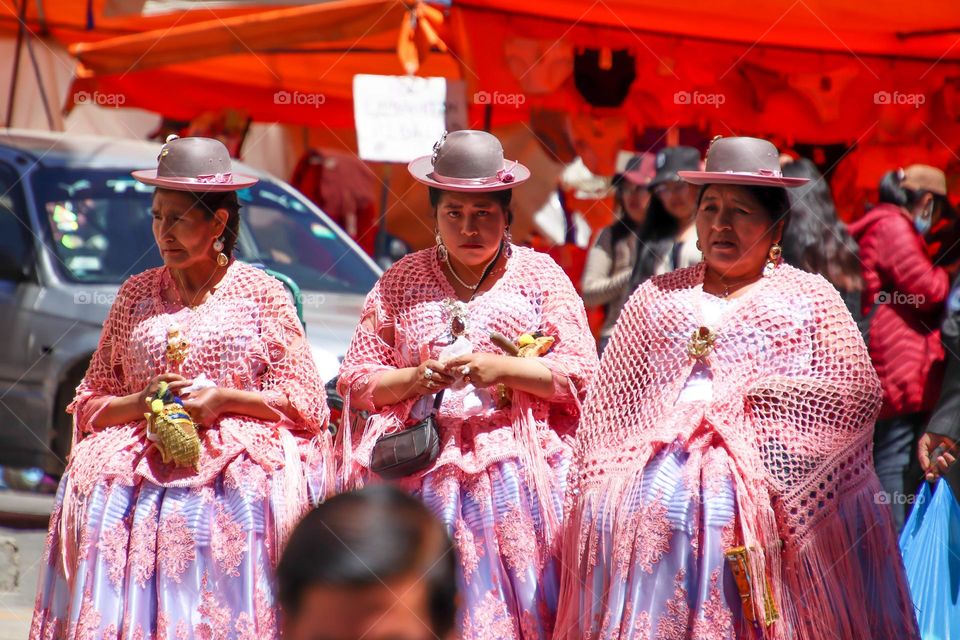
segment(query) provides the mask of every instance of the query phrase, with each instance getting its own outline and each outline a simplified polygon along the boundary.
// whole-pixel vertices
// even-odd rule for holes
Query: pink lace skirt
[[[618,640],[647,640],[652,638],[725,640],[760,637],[743,616],[738,592],[723,552],[736,543],[736,502],[729,461],[725,449],[713,448],[691,453],[674,444],[656,455],[628,487],[625,499],[618,503],[598,494],[580,497],[586,508],[580,535],[581,554],[575,571],[581,585],[573,599],[561,602],[556,638]]]
[[[274,524],[286,501],[281,473],[269,474],[242,453],[212,482],[195,488],[165,488],[140,478],[132,485],[104,477],[96,483],[92,492],[79,502],[75,518],[61,509],[67,492],[76,492],[68,472],[61,482],[47,538],[30,640],[65,639],[74,640],[127,638],[132,640],[212,638],[251,640],[278,638],[272,573],[278,550]],[[314,505],[325,495],[323,468],[307,466],[307,495]]]
[[[408,488],[422,499],[447,527],[457,546],[460,563],[459,581],[462,597],[460,639],[465,640],[546,640],[552,636],[559,590],[559,574],[555,540],[546,538],[537,498],[526,480],[521,463],[514,458],[491,465],[480,473],[468,474],[449,464],[428,474],[419,481],[410,479]],[[570,457],[565,453],[554,455],[549,462],[554,475],[556,493],[552,500],[558,519],[562,512],[562,498],[566,485]]]

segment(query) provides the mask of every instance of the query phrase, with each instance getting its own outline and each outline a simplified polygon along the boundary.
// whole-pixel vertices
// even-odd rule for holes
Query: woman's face
[[[154,195],[152,210],[153,220],[152,229],[154,237],[165,265],[171,268],[184,269],[204,261],[215,260],[215,253],[212,247],[215,240],[223,233],[228,215],[226,211],[221,209],[216,211],[214,217],[206,216],[200,204],[191,193],[157,188]]]
[[[650,200],[650,193],[647,187],[635,184],[625,179],[621,188],[621,201],[625,214],[635,223],[639,224],[644,222]]]
[[[697,186],[681,181],[669,181],[656,186],[655,193],[660,199],[664,207],[670,215],[683,224],[690,220],[696,212]]]
[[[461,264],[470,267],[485,265],[495,256],[504,237],[504,230],[507,224],[507,215],[503,208],[487,194],[472,194],[444,191],[436,208],[436,219],[437,229],[451,257]]]
[[[698,238],[707,266],[722,276],[733,279],[746,278],[761,273],[773,244],[780,241],[783,224],[773,222],[770,214],[747,189],[736,185],[709,185],[704,192],[697,212],[696,227]]]

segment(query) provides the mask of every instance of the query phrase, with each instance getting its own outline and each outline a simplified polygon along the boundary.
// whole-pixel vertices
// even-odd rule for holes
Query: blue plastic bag
[[[900,537],[899,544],[923,640],[960,640],[960,507],[946,480],[941,477],[932,493],[929,484],[924,482],[917,496],[917,501]]]

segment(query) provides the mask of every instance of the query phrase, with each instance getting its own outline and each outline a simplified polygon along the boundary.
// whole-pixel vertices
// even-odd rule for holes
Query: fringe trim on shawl
[[[783,571],[784,604],[780,612],[792,632],[791,637],[803,640],[833,640],[840,638],[855,640],[919,640],[919,634],[889,509],[876,501],[883,489],[876,478],[868,476],[864,483],[841,500],[837,512],[816,524],[803,548],[785,549]]]
[[[753,576],[767,576],[781,619],[763,630],[763,640],[920,640],[888,510],[876,503],[876,497],[882,490],[877,479],[869,479],[838,502],[837,510],[819,522],[801,549],[781,544],[776,516],[771,505],[766,501],[767,489],[751,491],[739,473],[734,472],[738,509],[737,518],[747,547],[755,548],[748,556]],[[589,562],[592,550],[605,555],[612,553],[597,536],[611,530],[611,539],[616,539],[621,524],[617,509],[630,498],[629,491],[635,480],[623,475],[603,484],[603,502],[586,504],[577,494],[581,479],[571,486],[571,498],[562,536],[561,584],[554,640],[581,640],[581,603],[607,597],[607,593],[593,594],[593,585],[581,583],[583,563]],[[754,580],[753,601],[758,621],[764,619],[763,601],[767,580]],[[650,461],[664,445],[660,444],[635,453],[638,459]],[[596,513],[605,513],[605,523],[595,523]],[[589,533],[581,535],[584,527],[589,525]]]
[[[604,485],[602,503],[585,505],[583,498],[585,484],[577,469],[573,469],[578,475],[571,480],[562,532],[558,537],[562,553],[560,566],[561,578],[558,601],[559,605],[554,631],[554,640],[581,640],[581,602],[586,601],[595,601],[597,597],[605,599],[607,594],[594,595],[593,585],[581,582],[581,577],[587,572],[580,569],[591,557],[591,549],[596,548],[598,553],[612,553],[611,549],[605,549],[602,540],[597,539],[598,534],[602,538],[603,525],[599,534],[593,522],[585,523],[584,519],[587,512],[602,513],[607,517],[618,512],[617,508],[629,497],[629,487],[633,480],[625,476],[620,476]],[[657,451],[650,446],[635,453],[637,459],[651,460]],[[584,524],[590,524],[589,535],[581,536]],[[616,529],[616,520],[610,524]]]
[[[295,438],[287,429],[279,429],[277,433],[284,453],[284,467],[276,473],[273,485],[274,491],[274,501],[278,512],[274,514],[274,524],[276,540],[275,550],[278,556],[296,525],[309,508],[306,481],[306,473]]]
[[[519,446],[521,461],[536,494],[544,528],[544,536],[547,541],[558,541],[561,523],[556,511],[553,499],[555,486],[554,477],[540,442],[538,426],[533,416],[533,409],[530,397],[526,393],[514,392],[513,397],[512,425],[515,439]],[[544,549],[544,553],[552,553],[555,549]]]
[[[407,400],[369,415],[360,434],[354,434],[351,416],[351,392],[349,388],[344,398],[344,406],[340,429],[336,437],[336,446],[341,455],[339,476],[336,488],[337,493],[361,488],[367,483],[370,461],[369,457],[377,440],[384,435],[402,429],[404,425],[403,416],[408,415],[416,399]],[[354,448],[354,437],[358,438],[357,446]]]
[[[81,497],[76,490],[72,479],[67,475],[67,485],[64,489],[60,515],[59,531],[61,563],[69,591],[73,594],[74,588],[74,570],[77,566],[79,556],[80,528],[81,519],[86,510],[86,496]]]

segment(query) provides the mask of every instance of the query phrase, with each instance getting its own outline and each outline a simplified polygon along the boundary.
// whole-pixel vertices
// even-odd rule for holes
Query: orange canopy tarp
[[[956,134],[960,102],[952,85],[960,81],[960,4],[923,0],[911,3],[810,0],[782,0],[747,4],[737,0],[696,0],[679,4],[663,0],[555,1],[534,5],[494,0],[462,0],[454,4],[448,22],[470,91],[492,106],[494,124],[527,119],[537,109],[576,114],[596,112],[577,91],[574,81],[575,52],[584,48],[626,49],[635,57],[636,77],[621,108],[600,113],[605,118],[624,116],[635,132],[651,127],[693,127],[709,133],[764,135],[789,141],[855,143],[874,136],[873,129],[895,136],[928,135],[924,122],[946,141]]]
[[[960,3],[937,0],[879,0],[872,2],[857,0],[768,0],[764,2],[744,2],[740,0],[604,0],[552,0],[548,2],[520,3],[513,0],[454,0],[453,8],[476,16],[497,14],[506,20],[507,33],[516,34],[522,25],[524,32],[531,33],[530,25],[520,20],[534,18],[536,32],[563,37],[585,46],[630,44],[642,49],[645,36],[669,35],[719,43],[740,43],[743,51],[758,46],[779,46],[819,52],[839,52],[854,55],[874,55],[899,59],[924,58],[932,62],[936,60],[960,61]],[[591,38],[594,29],[613,29],[603,33],[613,40]],[[485,34],[503,36],[504,31]]]
[[[201,112],[239,105],[256,121],[335,127],[353,127],[352,90],[353,76],[360,73],[399,74],[414,72],[427,76],[460,77],[459,65],[444,53],[446,46],[441,36],[444,18],[439,11],[425,5],[394,0],[337,0],[327,3],[263,11],[231,18],[218,18],[71,46],[71,52],[79,59],[77,89],[89,93],[122,93],[125,105],[146,108],[174,118],[189,119]]]
[[[51,37],[66,45],[81,41],[87,42],[157,29],[162,29],[215,19],[223,19],[275,9],[277,7],[254,2],[241,2],[208,6],[200,5],[188,11],[180,9],[167,12],[159,11],[149,14],[142,13],[144,0],[26,0],[24,19],[20,21],[21,0],[3,0],[0,4],[0,33],[15,34],[23,24],[34,36]]]
[[[231,54],[256,55],[260,52],[287,51],[302,45],[313,48],[330,47],[344,55],[355,49],[362,50],[369,46],[382,50],[385,33],[395,53],[400,31],[412,12],[422,23],[422,28],[432,29],[428,19],[430,9],[394,0],[341,0],[335,2],[280,9],[227,18],[222,18],[139,33],[90,44],[80,43],[71,47],[71,51],[81,62],[81,75],[125,73],[166,65],[205,60]],[[442,45],[442,41],[436,38],[430,44]]]

